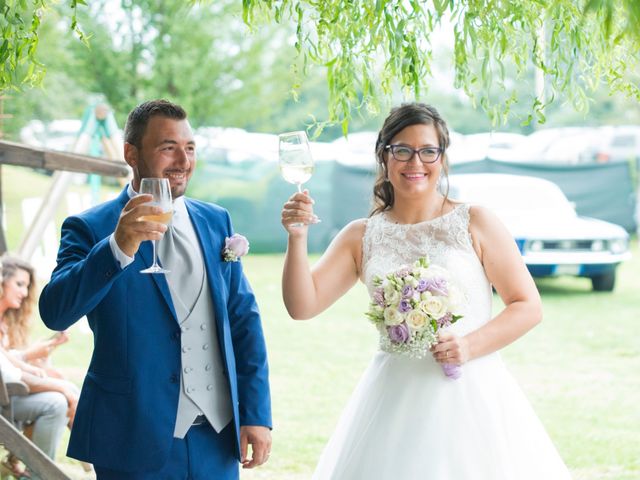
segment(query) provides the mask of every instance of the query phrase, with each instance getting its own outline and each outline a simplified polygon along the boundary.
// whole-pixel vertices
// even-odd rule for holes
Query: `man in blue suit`
[[[195,142],[184,109],[163,99],[142,103],[130,113],[125,130],[125,158],[133,171],[133,180],[118,197],[64,221],[56,267],[40,298],[40,315],[49,328],[62,331],[86,314],[94,335],[94,350],[82,389],[67,455],[94,464],[99,480],[204,479],[238,479],[240,462],[247,469],[266,462],[271,448],[271,413],[266,350],[257,304],[240,263],[222,255],[226,239],[234,235],[227,210],[183,196],[195,166]],[[140,217],[162,213],[158,207],[150,205],[151,195],[138,195],[141,179],[151,177],[168,178],[174,201],[172,227]],[[153,263],[152,247],[146,240],[160,240],[160,261],[172,271],[167,274],[144,274],[139,272]]]

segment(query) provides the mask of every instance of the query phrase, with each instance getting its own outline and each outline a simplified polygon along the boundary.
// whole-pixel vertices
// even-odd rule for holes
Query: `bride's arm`
[[[286,203],[282,213],[282,222],[289,233],[288,242],[283,271],[282,286],[284,303],[291,317],[297,320],[309,319],[324,311],[355,284],[359,275],[361,252],[361,244],[365,226],[365,220],[357,220],[344,227],[331,243],[318,262],[310,269],[307,254],[307,239],[308,227],[294,227],[290,224],[302,220],[308,221],[312,215],[312,199],[304,194],[296,194]]]
[[[505,305],[504,309],[485,325],[461,338],[456,338],[446,333],[444,341],[434,348],[434,355],[438,361],[449,363],[462,363],[496,351],[513,342],[539,323],[542,318],[542,309],[541,300],[534,282],[526,267],[512,236],[498,218],[485,208],[472,207],[470,213],[470,231],[475,249],[487,276]],[[446,350],[450,350],[449,359],[443,356]]]
[[[511,234],[497,217],[485,208],[472,207],[471,212],[470,231],[478,254],[488,278],[505,305],[504,309],[483,327],[467,335],[470,358],[475,358],[495,351],[513,342],[542,321],[542,307],[539,293]]]

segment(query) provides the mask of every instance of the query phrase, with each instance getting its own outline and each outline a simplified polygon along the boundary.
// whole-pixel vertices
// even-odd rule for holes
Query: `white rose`
[[[436,319],[441,318],[446,312],[446,305],[444,301],[439,297],[435,296],[430,296],[428,299],[421,302],[420,306],[423,311],[428,314],[432,317]]]
[[[421,301],[426,301],[434,295],[431,292],[427,291],[423,292],[422,293],[420,296]]]
[[[388,290],[390,291],[385,290],[384,296],[385,298],[385,303],[388,305],[398,305],[402,299],[402,296],[400,292],[392,288]]]
[[[390,307],[385,309],[384,314],[384,321],[385,325],[390,326],[398,325],[404,321],[404,317],[402,313],[398,311],[396,307]]]
[[[416,309],[406,314],[406,322],[409,327],[413,330],[418,332],[422,331],[427,327],[428,323],[428,318],[426,314]]]

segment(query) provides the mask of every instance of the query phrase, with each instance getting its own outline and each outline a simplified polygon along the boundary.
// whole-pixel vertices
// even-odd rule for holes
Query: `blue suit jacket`
[[[94,349],[83,387],[68,448],[69,456],[106,468],[123,471],[155,470],[164,465],[170,450],[176,418],[180,382],[180,331],[165,275],[140,274],[140,270],[152,263],[151,242],[143,242],[132,264],[121,270],[110,249],[108,238],[114,231],[122,209],[129,199],[125,189],[118,198],[66,219],[62,227],[61,243],[56,266],[49,283],[43,290],[39,302],[41,317],[49,328],[62,331],[86,314],[94,336]],[[217,206],[190,199],[184,199],[201,246],[213,301],[220,349],[233,407],[235,431],[237,439],[240,425],[272,426],[266,350],[259,313],[253,293],[243,273],[241,262],[223,262],[221,255],[225,239],[233,234],[229,213]],[[239,442],[235,451],[239,459]]]

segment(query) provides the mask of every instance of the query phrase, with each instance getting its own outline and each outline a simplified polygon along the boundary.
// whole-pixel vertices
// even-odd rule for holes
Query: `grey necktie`
[[[158,250],[159,257],[164,267],[171,271],[167,274],[167,281],[169,285],[179,321],[181,322],[188,316],[199,296],[203,282],[203,264],[198,243],[188,217],[183,213],[176,211],[167,231],[159,243]]]

